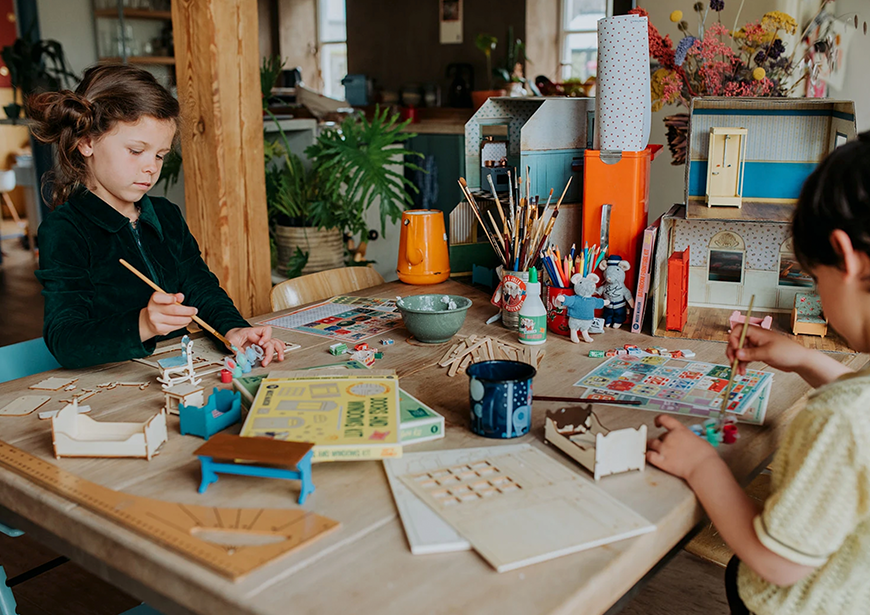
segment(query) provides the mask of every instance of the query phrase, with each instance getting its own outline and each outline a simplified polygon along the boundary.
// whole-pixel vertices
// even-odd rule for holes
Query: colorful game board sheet
[[[354,343],[389,331],[402,326],[403,320],[393,300],[359,297],[339,296],[289,314],[266,321],[262,323],[282,328],[325,337],[344,342]]]
[[[600,400],[604,403],[608,400],[637,400],[642,402],[638,409],[695,416],[705,418],[718,416],[730,373],[730,366],[705,363],[690,360],[643,354],[612,357],[573,385],[587,388],[584,396]],[[772,373],[748,370],[746,376],[736,376],[726,411],[738,415],[739,421],[754,424],[763,424],[772,381]]]

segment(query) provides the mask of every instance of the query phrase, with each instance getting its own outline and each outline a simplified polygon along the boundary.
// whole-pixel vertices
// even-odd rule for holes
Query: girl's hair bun
[[[94,112],[93,105],[85,98],[69,90],[64,90],[59,92],[48,92],[32,96],[28,102],[29,114],[34,123],[32,129],[35,136],[40,140],[47,143],[57,143],[64,137],[81,137],[89,134],[94,124]]]

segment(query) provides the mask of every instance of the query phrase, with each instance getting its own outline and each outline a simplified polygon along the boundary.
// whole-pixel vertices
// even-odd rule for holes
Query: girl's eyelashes
[[[128,148],[128,150],[131,154],[136,155],[138,155],[142,153],[142,151],[140,150],[135,150],[131,148]]]
[[[164,158],[164,156],[159,154],[157,154],[156,157],[156,159],[162,161]]]

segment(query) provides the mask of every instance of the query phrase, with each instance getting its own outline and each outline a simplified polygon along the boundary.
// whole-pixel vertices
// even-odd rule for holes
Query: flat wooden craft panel
[[[51,377],[29,386],[30,389],[37,390],[48,390],[57,391],[74,383],[79,379],[54,377]]]
[[[27,395],[18,398],[0,409],[0,416],[24,416],[29,414],[46,403],[51,400],[50,396]]]
[[[434,470],[407,474],[400,477],[403,483],[471,543],[475,550],[499,572],[503,572],[654,531],[654,525],[593,484],[529,445],[522,450],[501,456],[494,449],[491,457],[468,463],[448,463]],[[437,451],[429,454],[447,461],[452,451]]]
[[[306,442],[291,442],[259,437],[244,437],[222,433],[218,433],[213,436],[204,444],[195,451],[194,455],[211,457],[220,460],[233,460],[237,459],[246,461],[293,467],[313,448],[314,444]]]
[[[415,555],[470,550],[472,545],[464,538],[398,479],[403,475],[430,471],[436,469],[445,463],[445,458],[449,456],[451,464],[472,463],[495,454],[504,454],[524,450],[529,445],[521,444],[466,449],[451,451],[441,451],[436,455],[424,452],[412,453],[405,453],[401,459],[384,459],[384,467],[411,552]]]
[[[114,491],[76,476],[4,442],[0,442],[0,466],[15,472],[65,498],[193,560],[228,578],[235,580],[272,561],[306,545],[340,526],[338,522],[316,514],[300,510],[218,508],[165,502]]]

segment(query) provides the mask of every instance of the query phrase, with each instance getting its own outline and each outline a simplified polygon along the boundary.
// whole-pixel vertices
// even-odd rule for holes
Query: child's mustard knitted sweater
[[[765,503],[763,511],[754,521],[755,530],[762,543],[770,550],[795,563],[818,567],[809,576],[791,586],[781,587],[767,582],[741,563],[738,579],[739,593],[749,610],[757,615],[864,614],[870,612],[870,369],[841,378],[815,391],[791,424],[774,461],[770,496]]]

